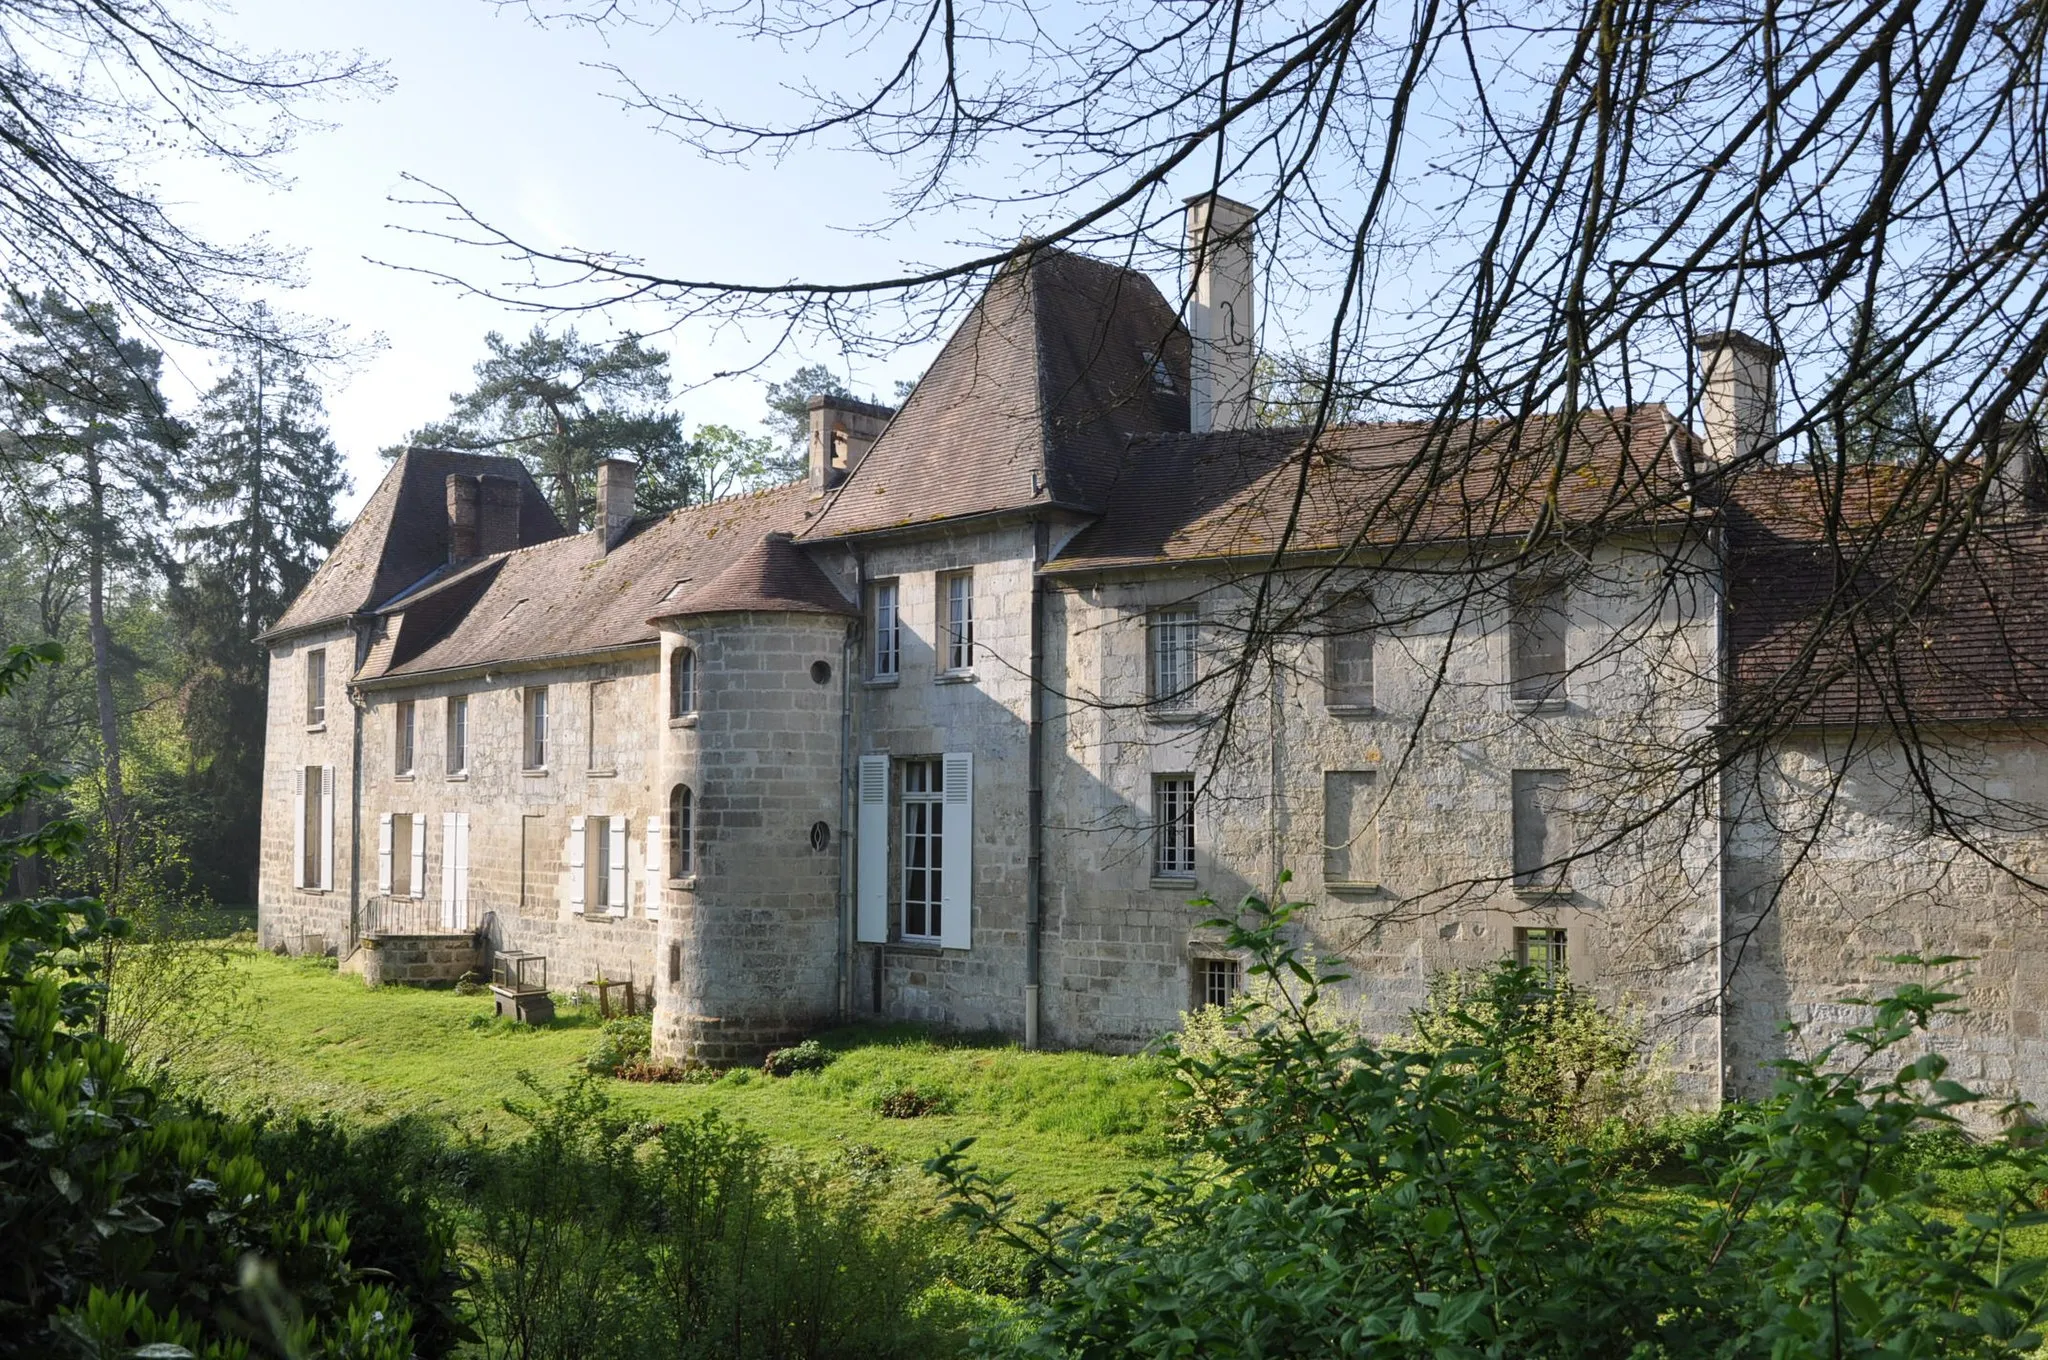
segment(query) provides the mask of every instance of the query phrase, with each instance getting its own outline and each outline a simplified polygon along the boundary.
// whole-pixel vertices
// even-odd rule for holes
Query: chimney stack
[[[1987,461],[1990,480],[1986,498],[1988,508],[1999,518],[2010,519],[2036,514],[2048,507],[2048,450],[2044,450],[2039,427],[2032,419],[2007,420],[2001,425],[1998,445]]]
[[[480,479],[480,510],[478,520],[479,553],[488,556],[510,551],[519,546],[519,527],[523,498],[519,481],[510,477],[483,474]]]
[[[602,536],[602,547],[607,552],[618,544],[630,524],[633,514],[637,464],[627,459],[609,458],[599,463],[598,471],[598,529]]]
[[[446,476],[446,503],[449,531],[451,563],[475,559],[479,554],[479,511],[480,493],[479,478],[457,473]]]
[[[1724,466],[1749,457],[1776,436],[1777,428],[1776,366],[1784,356],[1768,344],[1737,330],[1697,335],[1692,343],[1701,354],[1702,388],[1699,402],[1707,460],[1712,464]]]
[[[896,411],[892,408],[824,395],[813,397],[808,405],[809,427],[808,469],[811,487],[815,495],[839,486],[872,447]]]
[[[1254,361],[1253,264],[1253,209],[1217,195],[1206,194],[1187,199],[1186,242],[1191,279],[1188,322],[1192,345],[1190,407],[1190,427],[1194,432],[1243,428],[1251,423]]]

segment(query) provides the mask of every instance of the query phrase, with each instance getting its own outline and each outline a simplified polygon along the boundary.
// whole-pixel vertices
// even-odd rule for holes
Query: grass
[[[655,1122],[714,1108],[778,1142],[817,1156],[870,1147],[911,1168],[953,1140],[974,1137],[974,1158],[989,1169],[1009,1171],[1021,1200],[1096,1204],[1166,1157],[1165,1065],[1152,1058],[1024,1051],[1000,1040],[943,1037],[907,1027],[848,1027],[819,1037],[836,1059],[823,1070],[779,1079],[745,1068],[697,1085],[604,1081],[621,1106]],[[242,982],[242,1022],[222,1044],[189,1067],[221,1105],[331,1114],[367,1122],[409,1113],[435,1117],[484,1138],[514,1126],[505,1104],[525,1096],[522,1073],[551,1088],[575,1079],[599,1032],[594,1011],[569,1007],[548,1027],[529,1027],[493,1018],[491,997],[399,988],[372,989],[322,963],[250,951],[239,951],[233,964]],[[876,1110],[885,1097],[909,1087],[933,1100],[934,1112],[915,1119],[887,1119]]]

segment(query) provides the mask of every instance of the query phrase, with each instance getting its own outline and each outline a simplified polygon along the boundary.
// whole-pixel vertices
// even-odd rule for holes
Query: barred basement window
[[[1195,846],[1194,781],[1190,775],[1157,776],[1154,782],[1154,809],[1155,845],[1154,876],[1161,878],[1193,878],[1195,874]]]
[[[1568,978],[1567,931],[1561,928],[1517,928],[1514,933],[1515,943],[1515,960],[1518,966],[1536,971],[1552,982]]]
[[[1221,1007],[1231,1005],[1241,990],[1241,974],[1239,961],[1235,959],[1207,958],[1197,960],[1197,1002],[1202,1007]]]
[[[1198,617],[1194,609],[1175,608],[1152,611],[1147,622],[1151,703],[1164,708],[1182,708],[1190,704],[1196,676],[1196,649]]]

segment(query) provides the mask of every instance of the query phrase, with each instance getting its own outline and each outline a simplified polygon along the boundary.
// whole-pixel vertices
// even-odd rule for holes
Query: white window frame
[[[1203,956],[1195,960],[1195,1003],[1198,1008],[1224,1007],[1233,1003],[1243,990],[1243,968],[1240,960],[1231,957]]]
[[[394,775],[402,777],[411,777],[415,771],[417,751],[416,704],[414,700],[404,699],[395,704],[395,722]]]
[[[1542,973],[1551,983],[1569,979],[1569,931],[1562,927],[1544,927],[1517,927],[1514,931],[1515,963],[1520,967]]]
[[[446,732],[446,773],[453,775],[467,774],[469,695],[452,695],[447,699]]]
[[[624,917],[630,909],[630,878],[628,874],[628,818],[610,814],[592,814],[583,819],[590,841],[587,858],[589,881],[586,897],[591,909],[613,917]]]
[[[900,581],[895,578],[872,581],[869,588],[869,620],[873,638],[870,654],[869,678],[876,680],[894,680],[901,677],[901,640]]]
[[[306,725],[310,727],[324,726],[326,719],[326,648],[314,648],[306,653],[305,686],[306,708]]]
[[[699,701],[698,693],[699,671],[695,649],[686,644],[671,649],[669,661],[669,717],[673,720],[691,718],[697,714]]]
[[[1170,712],[1192,708],[1196,681],[1200,621],[1198,611],[1187,605],[1150,610],[1146,617],[1146,636],[1149,700],[1155,708]]]
[[[937,573],[940,616],[942,620],[941,639],[944,650],[942,673],[952,675],[970,673],[975,663],[974,579],[972,569],[960,569]]]
[[[1154,840],[1152,876],[1156,879],[1178,882],[1192,881],[1196,876],[1196,853],[1198,829],[1195,814],[1195,779],[1190,773],[1155,774],[1152,785]]]
[[[532,771],[545,771],[548,767],[551,739],[548,685],[528,686],[522,691],[522,756],[524,769]]]
[[[946,857],[944,777],[945,764],[941,756],[902,761],[899,768],[899,803],[902,854],[899,872],[898,910],[899,936],[907,942],[938,943],[943,934],[944,888],[947,871]]]

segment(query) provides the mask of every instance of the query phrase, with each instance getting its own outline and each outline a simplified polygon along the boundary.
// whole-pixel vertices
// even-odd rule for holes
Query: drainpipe
[[[345,688],[351,705],[352,728],[351,794],[349,877],[349,933],[347,953],[337,948],[337,961],[344,961],[356,952],[360,939],[360,878],[362,817],[364,797],[363,755],[365,702],[360,691],[352,683]],[[359,673],[367,657],[375,622],[359,616],[352,620],[355,644],[354,671]]]
[[[1043,920],[1043,782],[1044,609],[1045,593],[1042,571],[1048,556],[1049,527],[1044,520],[1035,520],[1030,614],[1028,744],[1028,806],[1027,907],[1024,1041],[1026,1049],[1037,1049],[1040,1044],[1041,983],[1041,955]]]
[[[838,843],[838,898],[841,936],[837,972],[837,997],[840,1016],[843,1021],[853,1017],[852,979],[855,949],[855,910],[851,882],[853,868],[846,829],[853,823],[853,727],[854,679],[861,661],[860,640],[861,625],[858,620],[848,623],[843,644],[841,669],[842,706],[840,740],[841,789]],[[865,562],[856,555],[856,598],[864,609],[866,581]]]
[[[1714,1005],[1715,1105],[1726,1105],[1729,1062],[1726,1039],[1729,980],[1727,953],[1728,892],[1727,871],[1731,837],[1729,817],[1729,777],[1725,764],[1715,775],[1715,815],[1717,844],[1715,901],[1716,933],[1714,954],[1716,975]],[[1724,730],[1727,717],[1728,658],[1726,609],[1727,579],[1724,533],[1717,528],[1709,530],[1709,543],[1716,569],[1714,605],[1715,707]]]

